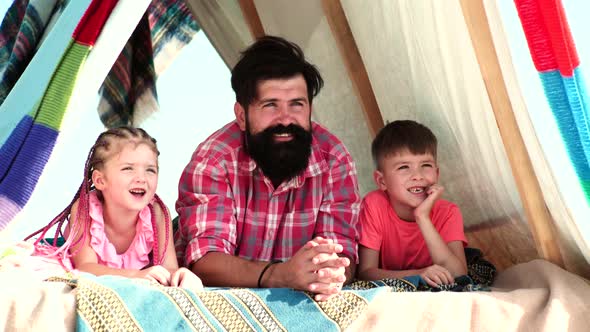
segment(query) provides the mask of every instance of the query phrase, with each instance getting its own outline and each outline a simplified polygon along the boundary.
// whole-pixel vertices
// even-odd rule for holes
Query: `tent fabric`
[[[590,160],[589,155],[590,147],[588,101],[588,94],[578,55],[563,6],[559,1],[520,0],[515,3],[530,52],[532,61],[539,74],[546,98],[566,148],[567,153],[578,179],[580,188],[584,195],[586,206],[588,206],[590,195]],[[586,261],[590,261],[587,233],[588,229],[583,219],[575,221],[570,218],[565,218],[558,224],[563,246],[577,245]],[[572,250],[562,248],[566,255]],[[531,108],[530,113],[539,112]],[[582,264],[579,259],[574,264]]]
[[[549,103],[563,139],[566,144],[569,157],[576,171],[587,201],[590,202],[590,148],[589,111],[588,94],[580,66],[580,61],[574,44],[572,35],[561,3],[552,2],[526,1],[515,1],[529,47],[533,62],[539,73]]]
[[[22,79],[11,85],[11,78],[5,80],[7,98],[1,106],[0,118],[5,117],[7,121],[2,120],[0,147],[0,231],[6,228],[28,201],[53,151],[61,129],[64,116],[78,107],[71,101],[74,90],[84,90],[88,83],[76,81],[80,73],[90,71],[85,66],[85,62],[103,27],[119,2],[112,0],[108,1],[78,2],[54,2],[54,7],[43,7],[45,11],[56,15],[43,20],[52,28],[40,29],[27,38],[22,36],[22,31],[29,33],[28,22],[36,19],[23,15],[18,22],[12,19],[13,13],[37,13],[41,7],[32,8],[36,3],[15,2],[3,22],[4,57],[10,60],[5,68],[19,68],[22,72],[9,71]],[[188,43],[198,28],[186,6],[182,3],[171,3],[160,1],[153,3],[148,15],[144,15],[144,20],[150,20],[151,29],[147,29],[150,49],[156,52],[144,58],[153,63],[153,55],[157,54],[156,70],[162,71],[182,46]],[[38,36],[44,29],[67,41],[53,44],[54,35],[47,39],[49,46],[44,45],[39,49],[27,49],[28,43],[36,40],[40,46],[45,39]],[[155,92],[153,77],[139,86]],[[16,39],[10,35],[20,23],[21,31]],[[130,8],[140,8],[140,3],[122,3]],[[120,13],[114,17],[120,21],[124,19]],[[53,56],[47,56],[45,51],[50,48]],[[48,69],[41,74],[40,67]],[[31,64],[26,63],[21,59],[30,60]],[[31,96],[37,100],[30,101]],[[29,52],[23,56],[25,50]]]
[[[152,1],[106,78],[100,90],[101,99],[98,108],[101,120],[106,127],[114,127],[124,125],[138,125],[151,114],[159,109],[155,84],[157,77],[173,59],[177,52],[190,41],[199,28],[190,11],[184,2],[172,0],[158,0]]]
[[[1,75],[0,88],[0,105],[2,103],[30,61],[41,41],[46,27],[51,28],[50,20],[54,15],[59,16],[59,12],[63,9],[63,1],[49,0],[21,0],[14,1],[7,11],[0,27],[0,71]]]
[[[461,207],[467,230],[490,225],[509,225],[513,223],[524,223],[523,211],[486,92],[458,2],[444,3],[436,1],[421,1],[420,7],[409,1],[381,1],[369,6],[353,1],[342,1],[342,5],[365,65],[384,120],[413,119],[430,126],[439,138],[439,161],[441,168],[441,181],[446,190],[447,197]],[[314,101],[312,117],[329,128],[344,141],[356,162],[362,194],[374,188],[372,177],[373,167],[368,147],[372,139],[363,117],[360,106],[320,4],[314,2],[254,1],[266,33],[285,37],[301,45],[305,53],[319,68],[325,80],[325,88]],[[520,259],[527,260],[536,256],[528,228],[514,226],[512,249],[498,247],[499,257],[511,257],[510,249],[519,251]],[[290,14],[294,12],[311,13],[304,24]],[[232,20],[244,20],[239,15]]]
[[[508,41],[506,30],[500,22],[512,25],[512,29],[519,26],[520,22],[514,2],[506,1],[504,8],[497,8],[495,3],[486,3],[486,12],[494,38],[497,56],[501,66],[513,111],[529,155],[544,198],[544,205],[550,213],[556,227],[557,239],[566,267],[571,271],[586,276],[590,276],[588,261],[590,261],[587,237],[590,229],[583,221],[589,210],[578,184],[573,166],[568,163],[564,145],[559,138],[559,132],[555,124],[547,120],[552,117],[552,113],[542,95],[541,83],[536,81],[538,77],[531,62],[529,68],[519,68],[513,65],[513,58],[520,57],[517,53],[521,52],[522,59],[527,59],[528,50],[524,32],[518,38],[514,38],[517,34],[512,30],[512,39]],[[534,83],[538,83],[538,91],[530,88]],[[493,242],[484,237],[487,244]],[[501,245],[502,233],[498,244]],[[526,228],[526,223],[520,225]]]
[[[507,155],[511,142],[503,142],[486,83],[487,78],[482,73],[460,1],[443,3],[436,0],[371,1],[371,5],[352,0],[341,0],[341,5],[373,90],[381,117],[386,121],[413,119],[428,125],[439,138],[439,160],[442,185],[447,189],[444,197],[460,205],[464,217],[466,232],[470,245],[480,248],[500,269],[539,257],[523,206],[522,194],[518,190],[512,166]],[[311,62],[318,66],[325,80],[325,88],[313,102],[312,117],[341,138],[350,151],[357,165],[360,186],[363,195],[374,188],[372,177],[373,169],[369,148],[372,138],[363,110],[326,14],[321,2],[278,0],[255,0],[254,4],[266,34],[282,36],[299,44]],[[530,119],[535,115],[526,108],[510,56],[501,16],[492,0],[482,0],[514,113],[548,210],[556,226],[556,236],[567,270],[590,277],[588,238],[582,220],[572,214],[559,186],[559,174],[554,172],[546,160],[551,159],[537,137],[546,133],[537,133]],[[239,52],[253,40],[238,4],[221,0],[202,1],[187,0],[188,7],[225,62],[231,67],[239,57]],[[10,93],[1,109],[15,107]],[[132,6],[132,1],[120,0],[118,4]],[[136,9],[142,15],[147,5]],[[18,125],[13,121],[10,133]],[[0,120],[0,130],[7,127]],[[159,65],[154,61],[156,74]],[[15,203],[15,209],[23,208]]]
[[[527,222],[522,203],[500,134],[460,3],[431,0],[373,1],[370,6],[353,0],[342,0],[341,4],[365,66],[382,116],[384,120],[413,119],[428,125],[439,138],[439,162],[441,169],[441,182],[446,190],[446,197],[460,206],[464,216],[466,232],[471,244],[482,249],[500,269],[539,257]],[[325,80],[325,88],[314,101],[312,117],[340,137],[349,149],[357,165],[361,190],[363,194],[374,188],[372,177],[373,168],[369,148],[372,138],[328,21],[320,2],[305,2],[254,0],[265,33],[282,36],[299,44],[312,63],[317,65]],[[528,115],[510,59],[510,52],[503,48],[502,71],[506,78],[510,96],[529,154],[534,160],[534,165],[548,209],[556,224],[560,248],[567,268],[590,277],[587,236],[580,232],[580,220],[574,220],[555,182],[556,175],[549,166]],[[224,1],[215,1],[210,7],[215,14],[231,22],[226,29],[209,29],[202,25],[209,38],[215,40],[229,34],[247,45],[251,36],[236,35],[232,32],[235,26],[244,26],[246,21],[240,12],[233,12],[224,7]],[[502,29],[502,20],[493,1],[483,1],[496,45],[507,47],[506,36]],[[241,48],[218,48],[223,59],[235,59]],[[199,1],[189,1],[189,6],[197,8]],[[291,13],[305,13],[304,19]]]
[[[36,53],[27,56],[30,58],[22,73],[18,73],[19,79],[13,85],[0,106],[0,143],[4,143],[12,131],[26,114],[38,107],[37,102],[41,100],[57,67],[61,61],[65,49],[69,47],[74,30],[78,23],[78,19],[86,9],[90,1],[84,0],[63,7],[55,13],[47,23],[49,28],[44,29],[43,35],[35,46]],[[6,49],[7,52],[14,53],[15,49]],[[29,29],[23,26],[24,30]],[[18,49],[23,48],[17,45]]]
[[[232,69],[239,59],[239,52],[235,51],[245,49],[253,40],[248,28],[244,20],[234,18],[242,16],[240,7],[237,1],[187,1],[187,5],[192,11],[195,18],[212,44],[228,67]]]
[[[23,117],[0,149],[0,170],[1,174],[0,191],[0,230],[5,228],[7,224],[26,203],[30,197],[47,162],[55,144],[67,105],[76,81],[76,77],[88,54],[96,36],[113,8],[117,1],[93,1],[82,17],[72,36],[72,40],[64,51],[62,58],[50,80],[43,96],[38,102],[36,107]]]

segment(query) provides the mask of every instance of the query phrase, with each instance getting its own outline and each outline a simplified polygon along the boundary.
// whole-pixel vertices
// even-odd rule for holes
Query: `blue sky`
[[[230,86],[230,72],[201,31],[194,40],[182,50],[177,58],[160,77],[157,84],[161,110],[141,126],[157,139],[160,151],[160,175],[158,192],[174,215],[174,203],[176,199],[178,178],[196,146],[215,130],[233,119],[233,103],[235,98]],[[17,217],[18,226],[12,229],[12,236],[15,240],[23,237],[35,229],[45,224],[68,204],[82,179],[83,166],[88,151],[103,128],[98,118],[95,103],[89,103],[85,112],[75,123],[62,131],[55,152],[27,206]],[[533,66],[512,0],[499,0],[497,4],[502,14],[521,88],[529,110],[548,110],[544,98],[537,98],[543,94],[537,74]],[[590,13],[590,0],[563,0],[583,65],[590,62],[590,39],[584,34],[590,28],[585,14]],[[566,156],[553,162],[552,167],[558,170],[568,166],[568,160]],[[551,125],[551,121],[540,121],[532,119],[539,133],[547,130],[544,126]],[[552,141],[542,142],[545,138],[540,136],[544,149],[561,149]],[[9,5],[9,1],[1,0],[0,13],[2,17]]]

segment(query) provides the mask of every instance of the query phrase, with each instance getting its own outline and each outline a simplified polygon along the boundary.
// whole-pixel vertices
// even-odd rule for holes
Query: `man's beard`
[[[253,135],[251,133],[247,122],[246,135],[246,151],[257,164],[265,175],[270,178],[275,186],[287,179],[291,179],[304,171],[307,166],[311,152],[311,147],[312,137],[311,130],[306,130],[300,126],[293,124],[287,126],[279,125],[267,128],[263,131]],[[274,134],[280,134],[282,133],[288,133],[292,135],[292,140],[284,142],[275,142]]]

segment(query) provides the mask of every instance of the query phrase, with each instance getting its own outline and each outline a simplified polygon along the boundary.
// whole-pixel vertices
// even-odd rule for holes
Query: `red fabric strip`
[[[570,77],[573,75],[573,70],[580,64],[579,59],[570,29],[561,0],[540,0],[542,15],[549,33],[554,54],[560,71],[562,75]]]
[[[118,1],[119,0],[93,0],[78,24],[73,34],[73,38],[77,43],[85,45],[94,45],[94,44],[104,25]]]
[[[554,56],[548,31],[545,26],[539,4],[536,0],[514,0],[516,6],[532,58],[537,71],[542,72],[558,69],[557,62]]]
[[[570,77],[573,75],[573,71],[579,64],[579,59],[565,13],[564,9],[560,0],[514,0],[523,28],[534,64],[539,73],[559,69],[562,75]]]

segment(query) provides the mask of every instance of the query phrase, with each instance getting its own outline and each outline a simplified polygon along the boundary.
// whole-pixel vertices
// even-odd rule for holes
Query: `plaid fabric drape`
[[[168,65],[184,45],[190,41],[199,28],[189,9],[183,1],[173,0],[153,0],[149,7],[106,78],[100,90],[101,99],[99,103],[99,113],[101,120],[106,127],[114,127],[122,125],[138,125],[151,114],[159,109],[157,101],[156,78]]]

